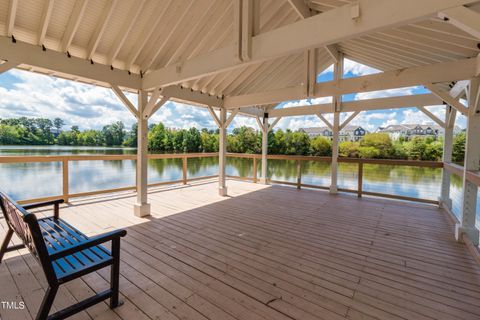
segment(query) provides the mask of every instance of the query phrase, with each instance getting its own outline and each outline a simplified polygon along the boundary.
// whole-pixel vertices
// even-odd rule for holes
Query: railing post
[[[66,202],[68,202],[69,198],[68,199],[69,191],[69,170],[68,159],[64,159],[63,161],[62,159],[62,184],[63,196],[63,200]]]
[[[452,161],[453,141],[454,127],[456,115],[456,110],[450,106],[447,105],[446,108],[445,123],[443,155],[442,163],[449,163]],[[452,211],[452,202],[450,194],[451,174],[443,167],[442,171],[441,194],[439,198],[439,205],[448,209]]]
[[[296,163],[297,161],[297,189],[301,189],[301,160],[297,160]]]
[[[471,79],[468,92],[468,114],[466,135],[465,152],[463,179],[463,191],[461,223],[456,225],[455,235],[458,241],[462,241],[464,235],[468,236],[474,245],[479,246],[479,231],[476,226],[476,213],[477,207],[478,187],[473,183],[467,179],[467,175],[468,171],[476,171],[480,170],[480,144],[477,142],[480,135],[480,99],[478,99],[480,92],[480,77]]]
[[[359,162],[358,165],[358,180],[357,195],[360,199],[362,197],[363,183],[363,162]]]
[[[183,165],[182,176],[183,184],[186,185],[187,183],[187,157],[183,157],[182,161]]]
[[[253,158],[253,182],[256,183],[257,183],[257,160],[255,156]]]

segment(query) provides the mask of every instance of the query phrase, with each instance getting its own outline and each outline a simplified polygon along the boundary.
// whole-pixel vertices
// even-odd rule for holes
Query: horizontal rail
[[[94,161],[101,160],[105,161],[126,160],[136,160],[137,156],[134,154],[130,155],[70,155],[38,156],[0,156],[0,163],[23,163],[46,162],[80,161]],[[149,154],[147,159],[172,159],[195,158],[199,158],[214,157],[218,156],[218,153],[180,153],[178,154]]]
[[[0,163],[14,163],[49,162],[76,161],[91,161],[102,160],[106,161],[113,160],[136,160],[137,156],[134,154],[130,155],[69,155],[47,156],[0,156]],[[438,168],[443,167],[443,163],[435,161],[402,160],[390,159],[373,159],[351,158],[346,158],[340,157],[337,161],[348,163],[380,164],[387,165],[397,165],[427,167]],[[181,153],[177,154],[149,154],[148,159],[173,159],[196,158],[217,157],[219,153]],[[331,162],[331,157],[311,156],[283,155],[268,155],[266,159],[275,160],[289,160],[312,161],[320,161]],[[261,155],[257,154],[247,154],[227,153],[227,157],[236,158],[261,159]]]
[[[122,187],[83,192],[64,195],[60,195],[21,200],[17,201],[20,204],[27,204],[48,201],[60,199],[63,199],[65,196],[70,199],[75,198],[79,198],[91,196],[104,194],[121,192],[128,191],[135,191],[137,187],[133,186],[128,186],[126,187]],[[171,181],[165,181],[148,184],[148,187],[155,187],[159,186],[168,185],[181,184],[184,180],[173,180]],[[218,175],[210,175],[206,176],[198,177],[187,179],[187,182],[190,182],[202,180],[206,180],[218,177]]]
[[[125,155],[69,155],[47,156],[0,156],[0,163],[24,163],[47,162],[62,162],[63,170],[63,195],[33,199],[22,200],[21,203],[29,203],[62,198],[66,201],[71,198],[76,198],[108,193],[127,191],[137,189],[133,186],[75,193],[69,193],[68,164],[72,161],[111,161],[136,160],[137,155],[133,154],[127,154]],[[362,194],[367,195],[430,203],[439,203],[436,201],[381,193],[367,192],[362,190],[363,181],[362,176],[362,169],[364,164],[411,166],[435,168],[440,168],[444,167],[443,162],[382,159],[339,158],[339,162],[348,163],[354,163],[358,164],[359,172],[358,190],[342,189],[338,191],[357,193],[360,198]],[[188,179],[187,174],[187,159],[194,158],[218,157],[218,153],[180,153],[178,154],[149,154],[148,159],[183,159],[182,170],[182,179],[171,181],[167,181],[154,183],[147,185],[150,187],[173,184],[185,184],[189,181],[193,181],[217,177],[217,175],[193,178]],[[302,183],[301,162],[306,161],[331,162],[331,157],[306,156],[292,155],[268,155],[266,159],[275,160],[288,160],[297,162],[297,177],[296,182],[273,180],[268,180],[273,183],[295,186],[300,189],[302,187],[328,190],[329,186],[322,186]],[[257,160],[262,158],[260,154],[247,154],[227,153],[227,157],[234,158],[244,158],[253,160],[254,172],[252,177],[226,176],[232,178],[256,182],[257,178],[256,168]],[[450,171],[459,175],[463,174],[463,167],[454,164],[446,163],[445,168]],[[469,176],[477,185],[480,181],[480,176],[476,173],[471,172]]]
[[[443,162],[437,161],[404,160],[390,159],[373,159],[353,158],[349,158],[339,157],[337,162],[350,163],[377,164],[386,165],[419,166],[417,167],[443,168]],[[310,156],[288,155],[267,155],[267,159],[272,160],[281,160],[304,161],[308,161],[331,162],[332,158],[323,156]],[[261,154],[247,154],[227,153],[227,157],[236,158],[261,159]]]
[[[463,178],[464,172],[464,167],[460,165],[452,163],[444,163],[444,168],[449,172],[456,175],[456,176],[461,177]],[[467,171],[465,174],[467,180],[474,184],[478,187],[480,187],[480,172],[476,171]]]

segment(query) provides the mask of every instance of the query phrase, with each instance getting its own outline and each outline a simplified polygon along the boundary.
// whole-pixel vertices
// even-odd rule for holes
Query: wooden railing
[[[463,178],[464,171],[463,167],[457,164],[451,163],[444,163],[444,168],[449,172],[459,177]],[[470,171],[466,171],[466,176],[467,180],[479,187],[480,187],[480,172]]]
[[[370,159],[348,158],[338,158],[339,163],[357,163],[357,189],[338,188],[339,191],[351,193],[356,193],[358,197],[362,197],[362,195],[366,195],[412,201],[434,204],[438,204],[438,200],[425,199],[391,194],[368,191],[364,191],[364,164],[372,164],[396,166],[407,166],[433,168],[443,168],[443,162],[431,161],[401,160],[385,159]],[[286,155],[268,155],[266,159],[273,160],[288,160],[296,162],[296,177],[295,182],[289,181],[273,180],[269,179],[269,183],[273,183],[296,186],[299,190],[303,187],[328,190],[330,187],[326,186],[307,184],[302,182],[302,162],[307,161],[324,162],[331,163],[331,157],[304,156]],[[226,157],[237,158],[248,158],[253,160],[253,177],[242,177],[229,175],[228,177],[237,179],[257,181],[257,174],[256,165],[262,155],[254,154],[242,154],[228,153]]]
[[[135,186],[108,189],[75,193],[70,193],[69,168],[69,163],[73,161],[95,161],[102,160],[106,161],[117,160],[135,160],[137,155],[84,155],[38,156],[0,156],[0,163],[23,163],[46,162],[62,162],[62,194],[54,196],[32,199],[23,200],[22,203],[29,203],[62,198],[66,201],[73,198],[123,191],[136,190]],[[354,193],[359,197],[363,195],[367,195],[438,204],[437,200],[424,199],[409,197],[398,195],[374,192],[364,190],[364,164],[373,164],[399,166],[409,166],[435,168],[443,168],[443,162],[423,161],[397,160],[371,159],[345,158],[339,158],[339,163],[356,163],[358,168],[357,175],[357,189],[352,189],[340,188],[339,191]],[[309,161],[331,163],[331,157],[304,156],[267,155],[268,160],[288,160],[296,162],[296,178],[294,182],[290,181],[270,180],[270,183],[275,183],[294,186],[299,189],[303,187],[329,190],[329,186],[314,185],[302,182],[302,169],[304,161]],[[152,154],[147,157],[150,159],[182,159],[182,176],[180,180],[158,182],[149,184],[150,187],[171,184],[176,184],[181,183],[186,184],[191,181],[216,177],[217,175],[197,177],[193,178],[188,178],[188,159],[195,158],[217,157],[219,153],[192,153],[188,154]],[[226,176],[232,178],[246,180],[257,182],[258,178],[257,171],[258,161],[261,161],[261,155],[257,154],[240,154],[228,153],[226,157],[233,158],[244,158],[252,160],[253,173],[252,177]],[[448,164],[448,169],[454,171],[462,170],[455,167],[455,165]],[[479,179],[478,175],[473,175],[472,179],[478,183]]]
[[[73,161],[101,161],[136,160],[136,155],[87,155],[43,156],[0,156],[0,163],[19,163],[62,162],[62,194],[53,196],[30,199],[24,199],[17,202],[24,204],[52,200],[60,198],[67,202],[69,199],[123,191],[135,190],[137,186],[130,186],[115,188],[75,193],[70,193],[69,188],[70,183],[69,176],[69,163]],[[188,182],[216,177],[217,175],[192,178],[188,178],[188,158],[195,158],[217,157],[219,153],[190,153],[188,154],[152,154],[148,155],[148,159],[182,159],[182,179],[169,181],[159,182],[148,184],[149,187],[171,184],[175,184],[180,183],[187,184]]]

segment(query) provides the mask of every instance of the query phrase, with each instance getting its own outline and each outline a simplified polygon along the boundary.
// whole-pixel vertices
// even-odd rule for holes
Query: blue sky
[[[18,70],[13,70],[0,75],[0,118],[8,118],[24,116],[29,117],[41,117],[52,118],[59,117],[65,120],[67,128],[73,125],[78,125],[82,129],[99,129],[110,122],[121,120],[129,127],[133,124],[135,120],[110,89],[92,86],[61,79]],[[186,128],[194,126],[198,128],[215,128],[215,124],[205,109],[178,103],[169,102],[156,113],[151,119],[152,123],[163,122],[167,127]],[[362,112],[350,123],[362,126],[372,132],[379,126],[385,126],[389,124],[414,123],[431,124],[434,122],[415,108]],[[343,97],[344,101],[403,95],[429,92],[422,87],[411,87],[398,89],[347,95]],[[276,128],[291,129],[325,125],[315,116],[283,118]],[[344,77],[353,77],[375,73],[380,71],[346,59]],[[307,100],[286,102],[280,106],[286,108],[295,106],[329,102],[331,98],[319,98]],[[237,116],[229,128],[245,125],[257,128],[256,120],[250,118]],[[333,80],[333,68],[331,67],[318,76],[318,82]],[[432,106],[427,108],[443,120],[445,107],[441,106]],[[456,124],[461,127],[465,127],[465,119],[460,116]],[[134,102],[137,98],[132,94],[128,96]],[[342,114],[343,119],[349,114]],[[331,120],[331,115],[326,118]]]

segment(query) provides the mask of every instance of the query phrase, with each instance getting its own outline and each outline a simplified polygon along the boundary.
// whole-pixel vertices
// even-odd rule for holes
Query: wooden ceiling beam
[[[56,0],[46,0],[46,2],[43,10],[40,24],[38,34],[38,38],[37,43],[38,45],[42,45],[45,39],[46,34],[50,20],[54,5],[55,1]]]
[[[70,16],[69,21],[66,28],[62,39],[60,48],[63,53],[68,51],[77,30],[80,25],[80,22],[82,18],[89,1],[90,0],[80,0],[76,1],[72,12]]]
[[[458,6],[475,2],[471,0],[424,0],[420,2],[416,0],[363,0],[358,3],[361,15],[361,23],[352,18],[351,5],[343,6],[320,14],[252,37],[252,50],[251,59],[247,62],[240,62],[233,57],[234,44],[203,54],[185,61],[180,65],[164,67],[149,73],[145,76],[143,85],[145,89],[177,83],[225,71],[244,66],[250,63],[256,63],[311,48],[323,46],[347,40],[369,32],[373,32],[411,22],[437,14],[437,12]],[[319,34],[317,30],[327,30],[331,31]],[[392,12],[386,16],[384,12]]]
[[[426,83],[432,83],[447,82],[468,79],[478,76],[480,69],[480,56],[474,58],[410,68],[395,70],[353,78],[342,79],[337,81],[322,82],[315,85],[315,94],[311,97],[318,97],[337,96],[345,94],[383,90],[406,87],[423,85]],[[241,106],[268,104],[291,100],[298,100],[301,96],[302,90],[302,86],[271,90],[267,92],[256,93],[237,96],[225,97],[224,106],[227,108],[235,108]]]
[[[460,29],[472,35],[478,39],[480,39],[480,13],[477,12],[464,6],[460,6],[448,9],[439,13],[439,17],[446,20]]]
[[[118,3],[118,0],[109,0],[105,7],[93,34],[91,37],[87,46],[87,58],[88,60],[92,59],[97,47],[104,32],[109,22],[113,12]]]
[[[18,5],[18,0],[10,0],[5,24],[6,28],[6,34],[8,37],[12,36],[13,32],[16,15],[16,13]]]

